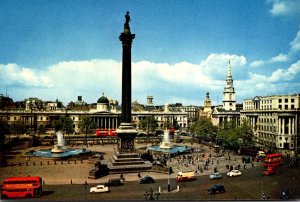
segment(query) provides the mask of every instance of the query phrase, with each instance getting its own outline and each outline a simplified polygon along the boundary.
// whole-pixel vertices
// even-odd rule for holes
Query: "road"
[[[262,176],[261,174],[265,169],[263,166],[242,170],[242,176],[230,178],[223,173],[223,179],[215,180],[211,180],[206,176],[199,176],[196,181],[177,183],[175,179],[170,179],[171,192],[167,192],[167,179],[159,179],[153,184],[139,184],[138,182],[132,181],[126,182],[125,185],[117,187],[111,187],[109,193],[89,194],[89,188],[97,184],[88,184],[86,189],[84,185],[45,185],[43,189],[43,196],[37,199],[30,199],[33,200],[38,200],[65,201],[78,200],[82,201],[91,200],[145,200],[144,194],[152,188],[157,193],[160,186],[163,193],[158,196],[159,200],[261,200],[262,193],[263,191],[270,200],[280,200],[279,196],[281,188],[289,188],[293,200],[294,199],[300,199],[300,171],[299,166],[296,168],[290,168],[285,164],[278,169],[276,174],[272,176]],[[223,184],[226,189],[226,193],[211,195],[206,192],[213,184]],[[177,193],[177,185],[180,185],[180,191]],[[155,193],[153,198],[156,198]]]

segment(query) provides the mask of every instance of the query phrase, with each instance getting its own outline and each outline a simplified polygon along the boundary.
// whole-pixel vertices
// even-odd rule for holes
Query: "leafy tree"
[[[24,124],[20,121],[17,121],[11,124],[11,130],[12,130],[14,134],[18,134],[18,135],[26,132],[26,128]]]
[[[254,135],[253,131],[251,127],[248,122],[243,122],[241,126],[238,129],[238,135],[241,141],[241,143],[240,147],[245,148],[253,147],[255,143],[254,140]]]
[[[217,129],[217,127],[212,124],[211,120],[203,118],[199,119],[201,120],[198,120],[191,125],[190,127],[190,131],[194,134],[196,138],[201,139],[207,141],[214,141],[216,137]]]
[[[66,116],[62,117],[62,127],[63,131],[67,134],[73,133],[74,131],[73,125],[73,121],[69,116]]]
[[[59,131],[63,131],[63,132],[68,134],[74,132],[73,125],[73,120],[68,116],[61,116],[58,120],[54,120],[53,122],[53,126],[56,132]]]
[[[254,145],[253,134],[253,132],[251,128],[248,123],[243,123],[240,127],[236,127],[236,123],[233,121],[229,122],[224,123],[224,128],[220,130],[217,134],[217,138],[221,145],[230,149],[236,150],[241,148],[242,147],[250,147]]]
[[[58,120],[54,120],[52,123],[53,129],[54,127],[55,132],[62,130],[63,124],[61,119],[59,118]]]
[[[8,129],[8,124],[7,120],[1,118],[0,121],[0,149],[3,148],[5,140],[5,135],[9,132]]]
[[[157,124],[157,120],[153,117],[155,116],[147,116],[146,118],[140,121],[140,125],[142,129],[142,130],[147,131],[147,135],[149,135],[150,132],[154,132],[156,129]]]
[[[86,115],[82,115],[81,117],[80,115],[79,126],[80,130],[85,133],[85,142],[87,143],[86,137],[87,139],[87,135],[92,129],[96,129],[97,127],[96,123],[91,119],[92,118]]]

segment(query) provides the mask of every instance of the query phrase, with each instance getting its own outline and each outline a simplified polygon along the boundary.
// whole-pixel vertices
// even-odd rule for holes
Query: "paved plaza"
[[[121,174],[111,174],[98,179],[92,179],[88,178],[89,171],[95,167],[87,160],[69,160],[57,161],[55,165],[53,160],[44,159],[40,157],[33,157],[29,159],[24,157],[24,153],[31,150],[45,149],[49,149],[51,146],[41,146],[39,147],[29,148],[24,150],[14,149],[10,152],[11,156],[8,160],[8,166],[0,168],[0,180],[3,181],[5,177],[23,175],[36,175],[41,176],[44,180],[45,184],[51,185],[64,184],[82,184],[86,182],[91,183],[102,183],[106,181],[110,178],[119,178]],[[192,146],[196,152],[190,154],[180,155],[167,162],[167,165],[172,167],[173,171],[169,178],[176,178],[178,171],[195,171],[197,176],[212,174],[216,168],[219,173],[224,173],[228,172],[228,166],[232,166],[234,168],[240,165],[242,169],[247,169],[261,165],[261,163],[257,162],[244,165],[242,161],[242,157],[226,151],[223,156],[217,157],[213,157],[214,149],[207,146],[195,143],[192,144],[188,143],[177,145],[183,145]],[[84,148],[97,152],[101,152],[104,153],[104,159],[100,162],[107,163],[115,151],[116,145],[111,144],[109,145],[102,145],[84,146]],[[164,179],[168,178],[168,174],[152,172],[140,172],[141,176],[150,175],[155,179]],[[138,179],[137,173],[123,173],[127,181],[137,181]],[[145,146],[146,144],[137,144],[136,147],[139,148]],[[151,143],[146,145],[151,147]],[[205,162],[209,160],[209,164]],[[156,159],[158,156],[154,156]]]

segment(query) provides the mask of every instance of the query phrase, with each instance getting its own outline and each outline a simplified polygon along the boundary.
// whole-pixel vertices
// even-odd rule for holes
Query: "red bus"
[[[100,128],[96,129],[96,136],[99,137],[104,137],[113,136],[117,136],[117,134],[115,130],[116,129],[98,129]]]
[[[10,177],[5,179],[2,185],[2,187],[1,194],[2,198],[29,198],[38,197],[42,195],[42,178],[38,176],[31,176],[25,177],[19,176],[21,177]]]
[[[282,165],[282,154],[280,153],[274,153],[270,154],[266,154],[265,158],[264,159],[264,167],[277,167],[281,165]]]

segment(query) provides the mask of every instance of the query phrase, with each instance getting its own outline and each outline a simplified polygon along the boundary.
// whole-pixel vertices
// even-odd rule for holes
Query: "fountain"
[[[87,150],[84,148],[80,149],[76,148],[66,148],[65,145],[65,141],[64,141],[62,132],[58,131],[57,133],[56,131],[57,140],[57,144],[51,149],[32,150],[28,152],[25,153],[25,155],[41,157],[46,158],[54,159],[58,159],[67,158],[75,156],[90,154],[92,154],[93,153],[89,150]]]
[[[57,142],[58,142],[55,146],[54,144],[54,148],[51,149],[51,152],[54,153],[63,153],[65,149],[64,147],[64,143],[63,134],[62,135],[61,131],[58,131],[56,134],[57,138]]]
[[[160,143],[160,148],[165,149],[169,149],[173,148],[173,146],[171,142],[170,141],[170,131],[167,129],[165,129],[164,132],[163,140],[161,144]]]
[[[161,144],[159,145],[150,146],[145,150],[150,150],[148,151],[170,154],[177,154],[187,152],[192,150],[192,147],[187,146],[183,146],[173,145],[173,144],[170,139],[170,131],[169,129],[165,129],[164,132],[163,140]]]

